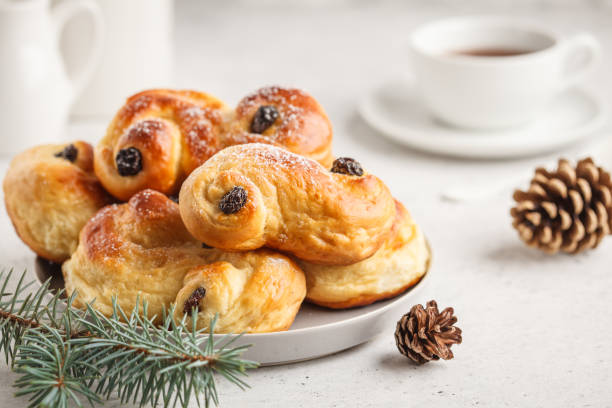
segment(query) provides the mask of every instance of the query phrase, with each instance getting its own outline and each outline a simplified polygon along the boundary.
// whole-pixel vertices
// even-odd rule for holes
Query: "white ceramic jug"
[[[12,154],[34,144],[53,142],[60,139],[71,106],[91,75],[99,58],[102,45],[103,17],[96,3],[91,0],[71,0],[51,8],[48,0],[0,0],[0,127],[0,154]],[[67,77],[62,56],[59,50],[59,41],[65,23],[78,15],[90,17],[94,34],[92,43],[87,54],[79,65],[80,69],[71,77]]]
[[[173,37],[173,0],[95,0],[102,11],[105,22],[105,40],[100,63],[96,68],[91,80],[79,97],[71,113],[80,119],[109,121],[128,96],[148,88],[161,87],[172,87]],[[72,63],[76,56],[80,56],[89,45],[89,36],[81,34],[88,31],[85,20],[76,20],[68,25],[65,37],[62,41],[62,49],[67,57],[69,73],[74,68]],[[69,0],[53,0],[64,2]]]

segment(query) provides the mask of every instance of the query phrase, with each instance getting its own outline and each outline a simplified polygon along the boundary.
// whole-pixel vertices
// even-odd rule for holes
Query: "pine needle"
[[[187,328],[184,321],[176,323],[173,318],[174,310],[164,311],[161,325],[154,324],[155,316],[149,317],[146,302],[138,302],[134,310],[125,312],[113,298],[113,315],[109,318],[99,312],[90,304],[83,310],[72,307],[74,296],[62,300],[62,291],[51,293],[48,281],[35,291],[28,291],[32,284],[25,282],[25,271],[18,277],[11,271],[0,273],[0,349],[4,354],[6,361],[20,377],[15,382],[16,396],[29,396],[29,407],[67,408],[70,403],[82,408],[83,401],[93,405],[116,396],[123,403],[130,401],[141,406],[162,403],[166,406],[188,406],[192,400],[207,407],[219,404],[215,378],[219,374],[241,389],[249,387],[243,380],[247,370],[259,366],[256,362],[242,359],[241,355],[248,347],[244,346],[230,347],[233,341],[226,337],[215,343],[212,335],[217,318],[212,321],[207,335],[194,326]],[[8,292],[10,280],[17,280],[14,292]]]

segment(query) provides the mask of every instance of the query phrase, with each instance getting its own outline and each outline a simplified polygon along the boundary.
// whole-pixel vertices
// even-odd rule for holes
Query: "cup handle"
[[[71,103],[81,94],[85,86],[92,76],[101,58],[104,38],[104,21],[103,14],[97,3],[93,0],[64,0],[52,8],[51,12],[55,27],[57,40],[57,44],[59,44],[61,34],[67,22],[79,14],[84,13],[90,16],[92,20],[92,27],[93,37],[91,46],[83,64],[79,70],[72,75],[69,79],[72,85]]]
[[[564,87],[568,87],[579,81],[597,65],[601,59],[602,54],[600,42],[592,35],[587,33],[580,33],[566,40],[564,46],[565,48],[562,54],[562,74],[564,77]]]

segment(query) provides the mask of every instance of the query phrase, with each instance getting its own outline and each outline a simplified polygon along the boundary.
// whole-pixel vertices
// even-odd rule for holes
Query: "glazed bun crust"
[[[192,267],[206,263],[205,252],[199,243],[184,228],[175,203],[162,194],[151,190],[146,190],[133,196],[128,203],[110,205],[100,210],[86,225],[81,232],[79,246],[70,259],[63,264],[62,270],[68,295],[78,291],[74,306],[81,307],[94,300],[96,309],[109,316],[112,312],[111,298],[115,295],[123,311],[132,311],[138,299],[148,302],[149,314],[160,316],[163,307],[169,307],[181,287],[184,276]]]
[[[95,148],[95,172],[107,190],[116,197],[125,201],[141,190],[151,188],[166,194],[177,193],[183,178],[221,148],[221,134],[225,119],[230,113],[230,109],[222,102],[213,96],[195,91],[183,90],[153,89],[136,94],[130,97],[111,122],[104,137]],[[121,151],[131,148],[137,149],[140,156],[140,170],[123,169],[117,158]],[[125,162],[132,163],[135,159],[130,157]]]
[[[198,329],[207,329],[217,312],[219,317],[214,332],[223,333],[256,333],[288,330],[297,314],[306,294],[305,274],[288,258],[268,250],[260,250],[243,253],[230,253],[219,251],[208,259],[214,263],[194,268],[186,275],[183,288],[179,291],[176,300],[175,318],[179,320],[186,316],[188,328],[192,324],[190,311],[185,309],[185,303],[197,288],[205,289],[205,295],[200,304],[197,325]]]
[[[111,198],[104,190],[93,173],[93,149],[87,142],[78,141],[70,144],[45,145],[34,147],[16,156],[11,162],[3,183],[4,196],[7,212],[20,238],[39,256],[58,263],[67,259],[76,248],[80,230],[99,209],[110,202]]]
[[[95,148],[95,173],[107,190],[114,196],[126,202],[135,193],[148,188],[167,194],[177,193],[183,180],[195,169],[217,152],[228,146],[256,142],[278,145],[318,161],[327,166],[333,161],[331,150],[332,132],[331,125],[323,109],[313,97],[300,90],[277,87],[267,87],[259,90],[244,98],[235,110],[231,109],[218,99],[208,94],[189,90],[154,89],[141,92],[130,97],[117,113],[108,128],[105,136]],[[270,123],[260,120],[264,116],[256,114],[261,106],[275,110],[275,120]],[[259,125],[253,128],[254,119]]]
[[[342,309],[370,304],[376,301],[392,297],[402,293],[417,283],[427,271],[430,260],[430,252],[424,236],[407,211],[401,203],[397,202],[397,213],[391,236],[385,243],[372,257],[352,265],[344,266],[325,266],[297,260],[306,275],[308,289],[307,300],[318,305],[336,309]]]
[[[354,263],[371,256],[386,241],[395,217],[395,203],[389,191],[382,181],[370,174],[360,176],[332,173],[316,162],[273,146],[261,144],[246,144],[227,148],[215,155],[190,175],[181,188],[179,199],[181,215],[188,229],[196,238],[214,247],[231,251],[251,250],[264,246],[288,252],[301,259],[316,263],[338,265]],[[223,198],[237,186],[247,195],[244,204],[236,211],[229,214],[221,210]]]
[[[276,145],[319,162],[326,167],[330,167],[333,160],[332,151],[332,126],[325,112],[319,103],[310,95],[303,90],[276,86],[270,86],[261,88],[245,97],[240,101],[236,109],[236,114],[227,136],[228,140],[227,145],[257,142]],[[253,133],[253,121],[259,109],[264,106],[276,108],[278,116],[270,126],[261,133]]]
[[[223,312],[216,328],[233,332],[274,330],[290,326],[306,293],[305,279],[302,271],[287,257],[266,250],[246,253],[224,253],[220,250],[203,248],[201,243],[191,236],[184,226],[177,205],[160,192],[145,190],[131,197],[128,203],[110,205],[99,211],[82,230],[79,246],[71,258],[63,264],[62,269],[68,294],[78,291],[74,306],[81,307],[95,299],[94,307],[109,316],[112,312],[112,297],[116,296],[119,304],[124,311],[131,311],[139,301],[147,301],[150,316],[161,316],[163,307],[167,309],[177,301],[177,319],[182,320],[185,301],[182,294],[191,295],[193,284],[206,285],[207,292],[200,314],[203,320],[197,324],[206,328],[211,310]],[[208,282],[206,277],[215,275],[214,283]],[[225,310],[232,307],[231,313]]]

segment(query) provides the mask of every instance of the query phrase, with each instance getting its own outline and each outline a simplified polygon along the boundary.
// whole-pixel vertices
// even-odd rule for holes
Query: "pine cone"
[[[436,301],[432,300],[427,303],[426,310],[419,304],[413,306],[409,313],[405,314],[397,323],[395,335],[396,345],[401,353],[418,364],[423,364],[431,360],[443,359],[448,360],[453,358],[453,354],[450,349],[453,344],[460,344],[462,340],[460,328],[453,326],[457,321],[452,307],[446,308],[440,314]]]
[[[516,190],[513,196],[517,204],[511,211],[514,226],[518,231],[521,239],[528,245],[552,254],[561,250],[567,253],[576,253],[597,247],[601,240],[612,230],[612,182],[609,173],[594,164],[590,157],[578,162],[577,168],[573,168],[566,159],[560,159],[556,172],[549,172],[542,168],[537,168],[528,191]]]

